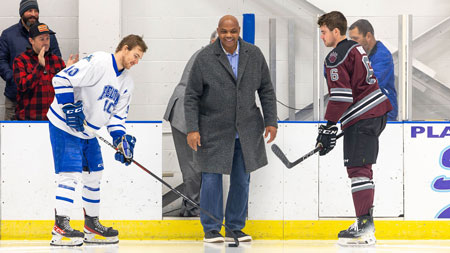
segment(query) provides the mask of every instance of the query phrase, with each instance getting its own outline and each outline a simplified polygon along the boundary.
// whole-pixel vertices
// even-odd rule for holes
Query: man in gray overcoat
[[[201,176],[201,171],[195,159],[194,152],[187,143],[187,134],[184,107],[184,97],[189,75],[194,61],[198,53],[204,48],[201,48],[193,54],[185,66],[180,82],[175,88],[171,97],[164,115],[164,119],[170,122],[174,142],[178,160],[183,179],[184,187],[183,193],[197,203],[199,203],[200,198]],[[199,216],[199,212],[198,208],[194,206],[187,201],[183,199],[180,212],[180,216],[185,217],[192,217]],[[210,44],[216,41],[217,33],[215,30],[211,35]]]
[[[239,37],[240,29],[237,19],[233,16],[228,15],[221,18],[217,30],[219,39],[214,43],[204,48],[197,56],[192,67],[185,95],[185,113],[188,136],[187,141],[190,147],[196,151],[197,160],[202,172],[202,184],[200,194],[200,201],[201,207],[212,214],[219,220],[223,220],[222,174],[230,174],[230,186],[225,213],[225,223],[237,236],[240,241],[252,241],[251,236],[241,232],[245,225],[248,203],[250,173],[268,164],[265,150],[264,138],[270,136],[268,144],[275,139],[277,131],[277,121],[276,98],[265,59],[259,48],[251,44],[245,42]],[[205,233],[204,242],[221,242],[233,240],[230,233],[226,231],[225,238],[219,233],[221,225],[201,212],[200,218]],[[263,116],[256,104],[256,91],[261,102]]]

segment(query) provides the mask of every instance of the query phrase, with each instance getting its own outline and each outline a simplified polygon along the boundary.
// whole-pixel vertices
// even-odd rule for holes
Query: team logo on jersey
[[[84,57],[83,59],[88,61],[89,62],[90,62],[92,57],[93,57],[92,53],[91,55]]]
[[[328,58],[328,61],[331,63],[335,63],[337,59],[338,54],[336,53],[338,52],[334,52],[330,53],[330,54]]]

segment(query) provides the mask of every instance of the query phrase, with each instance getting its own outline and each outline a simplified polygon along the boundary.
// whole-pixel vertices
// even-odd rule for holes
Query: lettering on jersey
[[[104,110],[106,112],[110,114],[111,114],[114,108],[117,104],[120,98],[120,94],[118,90],[113,87],[109,85],[108,85],[106,86],[105,86],[101,95],[97,100],[99,101],[105,99]]]
[[[426,134],[426,138],[441,138],[450,137],[450,127],[446,127],[441,131],[434,130],[432,126],[425,127],[417,126],[412,126],[411,129],[411,138],[417,138],[418,136],[419,135]]]
[[[333,52],[329,55],[328,59],[330,63],[335,63],[337,59],[338,54],[337,52]]]
[[[360,53],[361,54],[363,55],[366,54],[366,53],[362,46],[358,46],[357,49]]]
[[[370,85],[375,84],[376,82],[376,78],[374,76],[374,72],[371,66],[370,61],[367,55],[363,55],[362,57],[362,61],[367,71],[366,78],[366,83]]]
[[[90,62],[92,57],[93,57],[92,53],[91,55],[84,57],[83,60],[88,60],[86,61]]]
[[[338,81],[339,79],[338,69],[336,68],[334,68],[330,70],[330,75],[331,81]]]

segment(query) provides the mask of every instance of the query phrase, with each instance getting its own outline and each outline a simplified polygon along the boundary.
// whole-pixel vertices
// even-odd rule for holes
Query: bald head
[[[226,22],[230,22],[239,27],[239,23],[237,19],[235,19],[237,18],[231,15],[226,15],[224,16],[219,20],[218,27],[220,27]]]
[[[233,54],[236,50],[240,32],[239,22],[238,21],[235,17],[230,15],[227,15],[222,17],[219,21],[217,30],[218,36],[222,46],[228,53]]]

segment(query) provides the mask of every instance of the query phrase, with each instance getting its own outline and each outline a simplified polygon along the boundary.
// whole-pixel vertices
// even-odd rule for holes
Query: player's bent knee
[[[82,174],[83,184],[89,186],[96,186],[100,184],[102,176],[103,171],[95,171],[93,172],[83,172]]]

